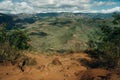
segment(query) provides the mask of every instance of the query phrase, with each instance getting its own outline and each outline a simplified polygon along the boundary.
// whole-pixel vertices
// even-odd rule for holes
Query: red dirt
[[[7,66],[0,66],[0,80],[88,80],[92,77],[98,78],[95,76],[101,76],[102,73],[103,76],[108,74],[110,72],[102,69],[97,69],[89,70],[88,71],[86,67],[81,65],[79,61],[78,63],[78,59],[80,58],[91,59],[84,53],[78,53],[62,55],[57,55],[49,56],[42,54],[33,54],[29,53],[29,54],[26,55],[28,56],[35,59],[37,63],[36,65],[32,66],[25,66],[25,71],[23,72],[16,66],[11,65]],[[95,79],[96,80],[101,80],[99,79]],[[93,79],[91,79],[91,80],[95,80]],[[97,73],[99,74],[96,74]]]

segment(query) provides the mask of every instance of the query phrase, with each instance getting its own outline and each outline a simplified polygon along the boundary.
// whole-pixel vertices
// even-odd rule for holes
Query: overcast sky
[[[96,13],[106,13],[117,12],[115,11],[120,12],[120,0],[0,0],[0,12],[3,13],[10,13],[14,14],[19,13],[39,13],[54,12],[73,12],[75,13],[80,12],[87,13],[85,12]]]

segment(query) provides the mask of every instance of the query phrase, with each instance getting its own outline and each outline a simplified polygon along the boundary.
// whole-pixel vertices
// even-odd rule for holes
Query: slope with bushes
[[[102,25],[101,29],[102,33],[103,34],[99,35],[99,39],[102,41],[96,42],[92,40],[92,44],[91,41],[89,43],[91,48],[89,48],[91,49],[87,51],[90,55],[91,56],[96,59],[95,60],[93,63],[90,64],[95,66],[93,67],[102,67],[108,69],[118,69],[116,68],[120,69],[120,21],[119,23],[120,19],[120,14],[117,14],[113,16],[114,18],[113,23],[114,24],[110,26],[106,25]]]
[[[41,20],[37,21],[33,24],[29,24],[25,25],[24,31],[25,30],[29,35],[30,33],[30,35],[32,42],[33,43],[31,43],[34,49],[38,51],[47,52],[63,52],[61,53],[68,52],[79,52],[83,51],[88,47],[87,44],[89,37],[93,37],[93,35],[94,31],[98,31],[98,32],[100,31],[99,27],[95,26],[97,25],[91,21],[89,20],[91,19],[80,18],[82,19],[70,18],[57,18],[54,17],[50,18],[45,18]],[[94,36],[96,36],[95,34]]]

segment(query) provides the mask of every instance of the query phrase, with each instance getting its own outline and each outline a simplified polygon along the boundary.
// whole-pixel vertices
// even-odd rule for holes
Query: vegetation
[[[21,56],[19,55],[22,55],[20,51],[11,47],[9,44],[9,42],[4,42],[6,43],[0,43],[0,63],[5,63],[3,62],[9,61],[13,62],[15,60],[19,57]]]
[[[120,30],[119,23],[120,25],[119,19],[120,21],[120,15],[115,15],[114,18],[113,23],[114,21],[114,26],[108,26],[106,25],[101,27],[102,35],[100,35],[100,37],[101,41],[99,42],[97,42],[93,41],[94,45],[98,46],[97,47],[89,45],[91,46],[89,47],[92,47],[92,49],[88,51],[89,54],[94,58],[95,58],[96,61],[90,65],[94,65],[94,67],[103,67],[109,69],[111,69],[120,68]],[[115,24],[116,23],[118,24]]]
[[[26,75],[18,77],[19,79],[15,78],[15,79],[20,80],[34,79],[33,78],[29,76],[33,74],[30,74],[31,72],[31,68],[33,68],[32,73],[39,74],[44,73],[47,71],[51,73],[55,73],[53,69],[55,69],[58,74],[56,74],[56,77],[60,75],[60,79],[70,79],[70,76],[73,75],[71,79],[75,80],[75,79],[79,78],[79,80],[113,80],[118,80],[120,76],[120,14],[115,13],[112,18],[112,13],[108,14],[90,13],[49,13],[31,14],[27,14],[21,13],[23,14],[16,14],[14,15],[8,14],[9,16],[0,13],[0,66],[1,66],[0,79],[4,79],[6,76],[10,76],[6,79],[12,79],[11,76],[15,74],[15,75],[19,75],[19,70],[21,70]],[[44,79],[43,74],[41,77],[38,75],[39,76],[34,75],[36,79]],[[2,65],[6,65],[7,64],[12,64],[12,67],[10,66],[5,66],[2,69]],[[84,51],[88,53],[89,56],[90,54],[90,58],[84,54]],[[26,50],[30,50],[32,46],[32,52],[27,52]],[[42,53],[41,55],[35,55],[38,53]],[[5,22],[9,25],[4,24],[2,23]],[[43,53],[47,54],[48,55],[42,55]],[[49,77],[52,79],[51,75],[47,77]],[[65,61],[66,65],[63,65]],[[15,68],[14,70],[12,69],[14,66]],[[70,75],[68,74],[65,73],[69,73],[71,74]],[[31,54],[31,53],[35,53],[36,54]],[[74,53],[75,54],[70,54],[70,53]],[[37,66],[32,66],[32,65],[36,65]],[[54,66],[54,65],[58,65],[59,66]],[[46,77],[45,75],[45,79],[47,79]],[[55,74],[51,74],[54,75],[55,77]],[[17,66],[18,69],[16,69]],[[33,52],[36,51],[38,52]],[[65,54],[68,53],[67,55]],[[60,55],[63,54],[65,55]],[[82,68],[81,70],[79,69]],[[54,76],[53,79],[54,80]]]
[[[70,18],[58,17],[60,18],[53,17],[51,18],[44,18],[41,20],[39,20],[32,24],[27,24],[23,30],[25,30],[30,36],[31,40],[31,44],[34,50],[42,53],[54,53],[52,52],[58,53],[56,52],[64,53],[75,52],[79,52],[84,51],[87,47],[87,43],[89,39],[89,36],[90,34],[92,38],[93,36],[91,33],[94,33],[95,31],[99,31],[99,28],[97,27],[96,26],[93,22],[88,22],[91,20],[87,19],[83,18],[83,19]],[[69,21],[72,23],[65,23],[65,24],[62,22],[69,22]],[[54,22],[56,22],[58,23],[53,25]],[[94,37],[95,36],[97,35],[94,35]]]
[[[14,30],[10,32],[9,33],[9,37],[8,35],[9,39],[9,42],[11,46],[17,48],[18,49],[25,50],[23,49],[27,49],[31,46],[30,45],[28,42],[31,40],[27,37],[29,36],[25,34],[27,33],[22,32],[24,31],[18,30]]]
[[[3,25],[0,25],[0,62],[8,61],[12,61],[11,62],[17,59],[22,55],[20,49],[24,50],[22,49],[28,49],[29,47],[28,41],[28,37],[24,35],[25,33],[21,31],[18,30],[10,31],[6,29],[6,25],[5,24],[1,24]]]
[[[92,65],[92,67],[96,67],[113,68],[118,68],[120,65],[120,26],[119,28],[120,22],[120,16],[119,14],[115,14],[113,17],[115,18],[109,18],[108,14],[106,14],[107,18],[101,16],[95,17],[95,14],[93,14],[86,16],[81,15],[81,18],[79,15],[81,14],[77,14],[73,16],[67,16],[69,14],[65,14],[67,15],[62,17],[63,13],[61,16],[56,16],[52,15],[52,16],[40,17],[39,15],[35,15],[38,17],[34,17],[31,15],[28,19],[25,17],[22,22],[22,20],[18,18],[15,18],[16,21],[14,23],[19,26],[21,26],[20,29],[13,29],[11,30],[5,27],[7,25],[1,25],[0,28],[0,49],[1,53],[0,55],[2,60],[6,59],[7,61],[9,55],[10,57],[11,60],[17,59],[15,58],[19,56],[21,50],[29,49],[30,45],[29,43],[31,43],[31,45],[33,48],[33,50],[38,51],[42,53],[70,53],[79,52],[87,50],[87,51],[90,55],[92,57],[95,59],[90,65]],[[11,55],[15,55],[14,57]],[[14,58],[11,59],[11,56],[12,57]],[[93,15],[93,17],[90,16]],[[30,38],[27,37],[30,36]]]

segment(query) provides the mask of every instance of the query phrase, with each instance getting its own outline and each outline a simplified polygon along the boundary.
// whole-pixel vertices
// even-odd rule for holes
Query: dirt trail
[[[82,53],[67,54],[63,55],[57,55],[49,56],[41,54],[33,54],[29,53],[31,54],[26,54],[30,57],[35,58],[35,59],[37,62],[37,64],[33,66],[25,66],[25,71],[23,72],[16,66],[8,65],[10,66],[0,66],[0,80],[77,80],[77,78],[76,74],[80,71],[85,71],[87,68],[81,65],[77,59],[81,58],[85,58],[89,59],[86,54]]]

